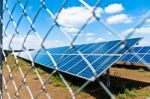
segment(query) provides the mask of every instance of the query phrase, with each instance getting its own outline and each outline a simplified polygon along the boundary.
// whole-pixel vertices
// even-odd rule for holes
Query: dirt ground
[[[71,98],[71,94],[62,82],[57,79],[53,78],[51,79],[56,81],[49,81],[50,77],[49,72],[47,70],[43,72],[37,70],[39,73],[41,78],[44,82],[47,81],[45,85],[45,89],[42,90],[42,85],[38,77],[34,71],[36,69],[33,69],[29,70],[29,63],[20,59],[19,62],[16,66],[14,63],[16,62],[12,56],[8,56],[7,61],[8,62],[3,64],[3,74],[6,82],[4,82],[3,85],[7,84],[8,85],[3,87],[3,99],[8,99],[9,95],[12,98],[30,99],[30,95],[28,90],[30,89],[33,96],[38,99],[46,99],[48,94],[53,99],[69,99]],[[116,66],[110,69],[110,71],[111,77],[110,75],[111,87],[109,88],[113,94],[115,94],[116,98],[121,99],[146,99],[146,97],[150,97],[150,71],[147,70],[140,67],[140,68],[133,69],[129,68],[125,68],[121,66]],[[109,99],[109,97],[105,92],[97,83],[98,82],[94,82],[90,84],[83,90],[83,91],[78,94],[76,98],[79,99]],[[77,89],[81,83],[85,81],[77,78],[72,77],[64,77],[74,86],[75,83],[75,88],[72,89]],[[26,80],[24,84],[23,82],[23,74],[26,74],[25,78]],[[104,75],[100,78],[105,81],[105,75]],[[16,90],[18,90],[18,96],[15,95]],[[13,71],[10,73],[9,68]],[[71,82],[69,79],[71,78]],[[12,76],[10,75],[9,74],[12,74]],[[76,83],[78,82],[79,84]]]
[[[124,68],[120,68],[114,67],[116,68],[111,68],[110,72],[111,70],[110,74],[111,72],[112,77],[113,76],[124,78],[137,81],[141,82],[150,83],[150,71],[144,71],[143,69],[133,70]]]

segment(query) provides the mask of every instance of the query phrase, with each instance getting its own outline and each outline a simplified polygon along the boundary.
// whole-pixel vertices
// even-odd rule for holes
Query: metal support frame
[[[115,97],[110,91],[103,83],[100,79],[97,79],[97,80],[99,84],[104,90],[107,94],[108,92],[108,96],[109,95],[111,99],[117,99]]]
[[[109,68],[106,72],[106,86],[109,87],[110,87],[110,70]]]
[[[126,66],[127,65],[125,61],[123,64],[123,66]]]
[[[2,23],[3,15],[3,0],[0,0],[0,98],[2,98],[2,35],[3,29],[2,31],[3,27],[3,21]]]
[[[134,63],[131,63],[131,66],[135,66]]]

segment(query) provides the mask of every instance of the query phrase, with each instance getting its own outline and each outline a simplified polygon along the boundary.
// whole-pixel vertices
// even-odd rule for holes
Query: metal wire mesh
[[[83,30],[87,27],[89,22],[94,19],[115,36],[115,37],[124,41],[128,38],[129,38],[134,34],[135,30],[143,25],[148,17],[150,17],[150,11],[146,13],[141,21],[134,28],[127,36],[123,36],[110,26],[96,14],[96,10],[100,4],[106,0],[97,0],[94,6],[95,7],[90,6],[87,2],[83,0],[81,0],[77,1],[89,11],[91,12],[91,16],[89,17],[75,34],[74,36],[70,36],[70,35],[59,22],[59,17],[63,9],[66,5],[68,1],[69,0],[63,0],[61,4],[59,6],[56,14],[53,14],[52,8],[51,10],[48,3],[46,0],[39,0],[35,1],[38,2],[40,6],[37,6],[36,12],[32,12],[35,14],[33,15],[28,13],[27,9],[29,1],[31,0],[4,0],[2,1],[4,2],[0,4],[1,8],[3,4],[3,8],[2,12],[0,11],[4,16],[2,20],[2,14],[1,17],[1,25],[3,22],[3,33],[1,38],[4,38],[8,40],[8,48],[5,49],[4,48],[5,45],[3,45],[3,49],[2,51],[4,59],[3,64],[3,94],[4,98],[9,98],[7,99],[16,98],[32,98],[30,99],[39,98],[46,98],[50,99],[54,97],[55,97],[53,93],[57,93],[57,89],[53,90],[53,86],[50,85],[50,80],[53,81],[52,76],[56,74],[64,84],[66,88],[66,89],[61,91],[67,93],[69,97],[65,97],[68,98],[74,98],[91,82],[89,81],[85,81],[80,87],[75,90],[72,88],[71,84],[67,81],[65,77],[61,72],[57,71],[57,64],[52,56],[50,52],[47,51],[47,48],[45,43],[55,28],[58,28],[61,32],[61,34],[65,36],[68,41],[67,43],[73,48],[75,49],[78,54],[79,54],[92,70],[94,75],[95,75],[96,71],[95,70],[82,53],[74,47],[74,44],[78,38],[82,33]],[[45,49],[44,50],[48,55],[55,65],[56,70],[50,71],[50,73],[43,74],[34,62],[35,59],[32,58],[30,54],[30,50],[29,46],[25,46],[31,34],[35,35],[37,39],[41,49]],[[21,46],[19,50],[19,51],[23,51],[27,54],[30,59],[31,63],[28,62],[26,67],[23,65],[22,60],[17,57],[14,46],[13,41],[17,39],[20,42]],[[38,21],[41,21],[44,16],[40,17],[40,12],[44,12],[52,21],[48,20],[51,24],[52,25],[46,24],[49,25],[47,30],[46,30],[44,35],[41,35],[44,33],[40,31],[38,26],[36,27]],[[96,79],[99,84],[106,92],[112,99],[116,98],[100,79]],[[24,34],[18,29],[22,29],[20,28],[25,28]],[[16,14],[16,9],[19,9],[18,14],[17,16]],[[148,68],[149,67],[144,60],[142,60]],[[60,95],[59,99],[63,93],[59,93],[55,95]],[[23,26],[26,22],[28,23],[28,26]],[[107,60],[107,61],[102,64],[106,64],[110,59]],[[142,58],[139,56],[137,56],[138,59]],[[40,49],[37,54],[37,56],[40,52]],[[13,30],[12,33],[8,33],[12,31],[9,30]],[[6,49],[9,51],[10,52],[6,52]],[[33,1],[31,5],[35,5],[33,3]],[[119,49],[119,47],[116,51],[116,53]],[[35,42],[31,42],[29,43],[33,43]],[[35,79],[36,81],[32,80]],[[3,21],[4,18],[5,21]],[[125,45],[125,43],[122,44]]]

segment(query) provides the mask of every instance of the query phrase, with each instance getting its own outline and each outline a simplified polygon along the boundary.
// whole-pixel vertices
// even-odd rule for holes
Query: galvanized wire
[[[98,22],[103,25],[103,27],[113,34],[117,38],[122,40],[122,42],[125,42],[126,39],[131,37],[134,33],[136,29],[142,26],[146,20],[150,15],[150,12],[147,12],[144,17],[139,24],[135,27],[134,26],[134,30],[129,33],[126,37],[123,36],[110,26],[103,20],[102,21],[100,17],[96,16],[95,12],[96,10],[103,0],[97,0],[93,9],[87,2],[83,0],[79,0],[80,3],[89,10],[92,14],[92,16],[88,18],[84,24],[82,25],[80,29],[73,38],[69,35],[59,23],[58,18],[62,10],[66,5],[68,1],[69,0],[63,0],[63,1],[57,12],[57,14],[52,13],[52,12],[47,6],[48,4],[44,1],[46,0],[39,0],[40,4],[40,5],[32,18],[28,15],[26,10],[28,4],[30,0],[26,0],[24,4],[23,4],[21,0],[13,0],[15,3],[12,8],[13,9],[9,9],[10,7],[9,3],[7,3],[11,0],[3,0],[3,2],[4,6],[2,14],[7,13],[9,18],[6,23],[2,28],[3,28],[3,38],[6,38],[10,40],[9,44],[9,48],[7,50],[11,51],[12,56],[15,60],[14,64],[9,64],[6,53],[4,50],[2,51],[4,59],[4,64],[6,64],[7,69],[9,77],[7,79],[4,74],[3,79],[3,91],[5,91],[8,99],[15,98],[23,98],[20,96],[20,92],[25,86],[27,93],[28,91],[29,97],[27,97],[32,99],[40,97],[43,93],[44,94],[46,98],[51,99],[51,96],[48,91],[46,87],[51,76],[57,73],[65,85],[73,99],[77,97],[75,96],[84,89],[91,81],[88,80],[75,91],[72,88],[67,81],[65,77],[62,73],[58,71],[58,63],[54,59],[51,53],[49,52],[44,44],[48,38],[49,34],[50,36],[55,27],[59,28],[62,32],[63,35],[68,39],[70,46],[70,48],[72,48],[76,51],[79,56],[81,56],[84,61],[87,65],[92,70],[93,74],[95,77],[94,79],[98,81],[99,84],[106,92],[112,99],[116,98],[115,97],[111,92],[105,85],[105,84],[96,77],[96,71],[93,67],[92,65],[86,58],[74,45],[74,44],[79,36],[82,32],[87,26],[89,21],[93,18]],[[49,73],[47,79],[43,79],[38,71],[38,69],[35,65],[34,61],[39,54],[40,54],[41,50],[43,50],[44,50],[49,57],[49,59],[52,60],[53,65],[54,63],[55,69],[50,73]],[[19,64],[19,59],[20,58],[16,57],[22,53],[20,51],[16,56],[15,50],[12,46],[13,40],[14,40],[16,36],[18,36],[22,46],[21,50],[25,52],[28,56],[30,60],[30,66],[29,66],[27,71],[24,71],[22,67]],[[38,30],[36,30],[35,22],[38,21],[38,17],[39,15],[43,10],[47,13],[52,20],[52,24],[49,28],[44,37],[41,36],[42,32],[41,34]],[[32,33],[34,33],[40,42],[41,49],[37,53],[34,58],[32,57],[28,48],[25,44],[26,43],[28,38]],[[32,93],[35,93],[31,89],[30,85],[27,79],[32,71],[33,69],[40,83],[40,84],[36,86],[40,86],[40,90],[36,90],[38,91],[34,94]],[[29,23],[30,24],[30,28],[26,33],[25,37],[22,37],[22,33],[19,32],[19,27],[23,20],[24,17]],[[19,7],[22,12],[20,17],[18,17],[18,21],[15,21],[13,15],[16,8],[17,10],[17,6],[20,6]],[[18,84],[19,83],[15,80],[14,75],[15,69],[19,70],[19,73],[22,79],[22,82]],[[15,31],[12,35],[12,37],[9,37],[9,35],[7,32],[11,23],[12,24]],[[13,84],[12,88],[13,86],[15,91],[12,97],[8,88],[11,81]],[[70,50],[67,50],[63,53],[62,57],[59,58],[60,60],[64,58],[65,53],[66,53]],[[105,65],[108,61],[110,61],[112,57],[110,57],[101,65]],[[117,48],[114,53],[120,52],[120,48]],[[122,43],[123,46],[126,47],[126,44]],[[136,56],[137,58],[141,58],[140,56]],[[143,59],[142,61],[144,63],[146,63]],[[0,17],[2,23],[4,22],[3,21]],[[144,64],[148,67],[150,67],[146,64]]]

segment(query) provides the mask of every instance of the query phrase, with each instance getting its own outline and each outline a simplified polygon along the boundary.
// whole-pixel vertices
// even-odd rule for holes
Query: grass
[[[29,69],[29,66],[30,66],[30,62],[25,61],[23,59],[20,58],[17,58],[17,61],[15,60],[15,57],[11,54],[7,56],[7,60],[6,63],[3,64],[3,66],[9,65],[10,69],[13,69],[14,67],[21,67],[21,68],[23,71],[25,71]],[[17,69],[15,69],[16,71]],[[18,62],[17,62],[18,61]]]
[[[149,93],[144,96],[149,97],[150,97],[150,93]]]
[[[60,86],[61,87],[66,87],[63,81],[59,76],[60,75],[51,75],[50,79],[49,80],[49,84],[51,84],[58,87]],[[71,82],[67,81],[67,83],[73,90],[77,90],[78,88],[78,86],[73,85]]]
[[[49,84],[53,84],[55,86],[60,86],[65,87],[65,85],[61,78],[57,75],[53,75],[50,77]],[[25,70],[29,69],[30,63],[26,61],[22,60],[24,59],[18,58],[18,66],[19,66],[24,70]],[[7,62],[8,60],[8,64],[12,64],[10,65],[12,69],[14,66],[15,60],[13,55],[8,55],[7,60],[8,58]],[[33,72],[36,73],[37,71],[39,75],[43,75],[47,73],[46,72],[40,68],[36,68],[36,70],[35,68]],[[66,82],[70,85],[68,86],[72,86],[70,87],[74,90],[76,90],[78,87],[72,84],[72,83],[68,81]],[[36,78],[33,78],[33,80],[38,80],[38,77],[34,77]]]
[[[42,74],[47,73],[45,71],[39,68],[37,68],[33,71],[36,72],[37,71],[40,75],[44,75]]]
[[[125,94],[121,94],[119,93],[117,97],[120,99],[126,99],[127,96]]]
[[[34,78],[32,79],[34,80],[38,80],[40,78],[36,77]]]
[[[134,89],[130,90],[126,89],[125,92],[126,95],[132,97],[138,96],[137,95],[137,91]]]
[[[136,71],[140,72],[142,72],[146,71],[142,68],[141,68]]]
[[[49,80],[49,84],[51,84],[55,86],[60,86],[64,87],[65,85],[61,79],[58,75],[51,75],[50,79]]]
[[[127,89],[123,92],[125,93],[120,94],[119,92],[119,95],[117,97],[120,99],[126,99],[128,96],[128,98],[131,97],[132,98],[137,96],[138,94],[137,95],[137,90],[133,89],[131,90]]]

